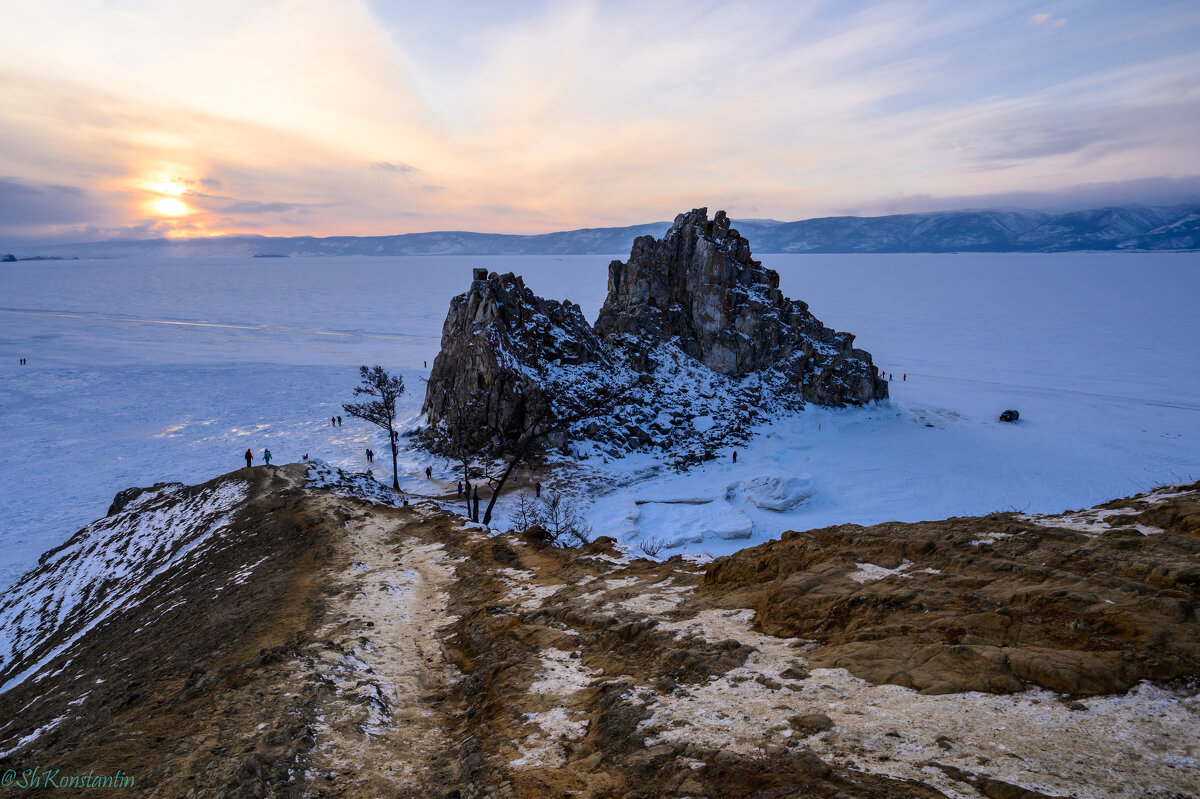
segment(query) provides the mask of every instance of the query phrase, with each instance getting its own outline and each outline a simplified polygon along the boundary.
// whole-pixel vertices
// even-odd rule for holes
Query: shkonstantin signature
[[[135,783],[135,778],[119,769],[113,775],[98,775],[93,770],[85,774],[63,774],[59,768],[45,768],[39,765],[19,772],[13,769],[6,770],[0,777],[0,788],[133,788]]]

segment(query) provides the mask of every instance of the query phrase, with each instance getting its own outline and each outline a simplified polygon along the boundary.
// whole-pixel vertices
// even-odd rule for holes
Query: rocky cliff
[[[593,331],[576,305],[537,298],[516,275],[489,275],[478,269],[469,291],[452,299],[422,409],[434,427],[463,417],[493,441],[523,428],[534,406],[569,394],[574,400],[628,385],[622,400],[572,424],[567,438],[594,441],[604,454],[647,447],[671,450],[680,464],[711,456],[715,449],[744,440],[750,425],[765,416],[809,402],[836,407],[887,398],[887,388],[867,352],[853,347],[854,335],[826,328],[803,303],[782,296],[778,275],[751,258],[749,242],[732,229],[723,211],[709,222],[705,208],[681,214],[663,238],[638,237],[627,262],[613,262],[609,268],[609,292]]]
[[[502,435],[520,432],[530,406],[543,400],[545,385],[552,369],[558,374],[563,367],[605,363],[610,359],[576,304],[539,298],[523,284],[521,277],[510,274],[500,275],[476,268],[470,290],[453,298],[443,327],[440,350],[433,363],[422,411],[435,423],[461,411],[469,427]]]
[[[785,298],[779,290],[779,275],[752,258],[749,242],[733,229],[723,210],[709,222],[706,208],[679,215],[662,240],[645,235],[635,240],[628,262],[613,261],[609,267],[608,294],[595,325],[597,333],[605,337],[622,336],[634,347],[670,341],[691,357],[723,375],[743,375],[763,370],[777,370],[809,401],[825,405],[860,404],[887,397],[887,383],[879,378],[869,353],[853,348],[854,335],[826,328],[809,310],[806,303]]]

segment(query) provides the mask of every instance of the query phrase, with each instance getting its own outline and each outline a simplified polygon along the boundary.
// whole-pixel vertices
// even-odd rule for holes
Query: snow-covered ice
[[[1200,359],[1200,254],[1073,253],[1057,255],[764,255],[764,264],[779,271],[783,293],[806,301],[826,325],[851,332],[893,379],[891,403],[864,409],[808,411],[764,427],[755,442],[683,475],[663,471],[652,454],[596,467],[587,514],[596,532],[663,539],[668,531],[688,551],[718,555],[790,530],[839,523],[926,519],[1011,509],[1055,513],[1200,475]],[[403,374],[411,392],[405,402],[406,426],[417,425],[427,361],[432,364],[449,298],[469,287],[471,266],[521,273],[536,294],[577,301],[592,321],[606,292],[607,256],[146,260],[8,263],[0,268],[0,418],[6,448],[0,464],[0,587],[11,584],[45,552],[103,513],[117,490],[168,480],[196,483],[241,466],[243,450],[270,447],[278,464],[313,457],[353,473],[366,471],[365,448],[386,454],[387,444],[374,428],[346,417],[342,428],[328,422],[352,396],[359,364],[380,363]],[[402,452],[401,486],[410,493],[426,492],[425,465],[454,488],[450,463]],[[995,416],[1010,406],[1021,411],[1021,422],[1001,425]],[[380,456],[372,467],[380,481],[390,478],[390,459]],[[782,489],[804,474],[812,477],[805,491]],[[660,504],[683,498],[704,504]]]

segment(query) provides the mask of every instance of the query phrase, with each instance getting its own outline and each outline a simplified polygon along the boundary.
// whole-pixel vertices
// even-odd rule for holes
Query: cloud
[[[250,214],[281,213],[303,209],[307,210],[316,206],[300,203],[278,202],[238,201],[225,206],[219,209],[222,213],[231,214]]]
[[[421,171],[415,167],[404,163],[395,163],[383,161],[369,163],[369,169],[405,174],[411,174]]]
[[[34,185],[7,178],[0,178],[0,228],[36,227],[84,222],[94,217],[99,210],[94,199],[78,187],[63,185]]]
[[[876,215],[896,213],[922,213],[966,209],[1024,208],[1053,212],[1084,210],[1108,206],[1132,204],[1158,206],[1200,204],[1200,175],[1174,177],[1161,176],[1121,181],[1096,182],[1063,187],[1047,191],[1019,191],[950,196],[914,195],[881,198],[870,203],[845,207],[837,210],[835,214],[854,215]]]
[[[1200,108],[1193,77],[1200,72],[1200,9],[1182,2],[1149,16],[1127,4],[1110,4],[1071,18],[1072,36],[1040,37],[1067,19],[996,4],[886,0],[868,5],[776,0],[737,6],[707,0],[526,2],[476,14],[432,4],[412,12],[361,0],[302,0],[304,14],[290,4],[214,0],[199,11],[170,3],[64,14],[65,2],[12,3],[0,32],[0,170],[25,187],[76,186],[85,199],[65,197],[57,212],[76,221],[45,222],[37,231],[145,229],[164,180],[182,183],[189,214],[151,222],[151,229],[181,235],[257,230],[284,235],[378,234],[437,229],[537,232],[672,218],[679,210],[707,204],[736,214],[797,219],[904,198],[1039,197],[1068,186],[1130,183],[1150,175],[1171,175],[1200,160],[1195,124]]]
[[[1039,13],[1034,15],[1028,20],[1028,24],[1035,26],[1042,27],[1060,28],[1066,25],[1066,18],[1054,18],[1052,14],[1046,13]]]

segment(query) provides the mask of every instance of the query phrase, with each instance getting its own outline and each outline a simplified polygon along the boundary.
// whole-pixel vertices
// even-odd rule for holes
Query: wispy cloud
[[[356,0],[321,0],[253,5],[214,0],[201,11],[169,5],[90,10],[46,0],[8,3],[0,33],[0,173],[44,193],[27,199],[5,229],[56,235],[83,228],[197,235],[243,230],[285,233],[386,233],[425,229],[535,231],[662,219],[699,204],[789,220],[911,196],[957,198],[1045,192],[1065,185],[1126,182],[1196,170],[1200,155],[1195,129],[1200,113],[1200,8],[1190,2],[1159,0],[1149,8],[1110,4],[1080,12],[937,0],[917,6],[897,0],[864,5],[812,1],[733,4],[690,0],[523,2],[500,13],[490,6],[432,5],[406,13]],[[57,222],[45,198],[55,185],[80,192],[62,200]],[[183,209],[159,201],[175,190]]]
[[[402,174],[411,174],[421,171],[415,167],[404,163],[395,163],[384,161],[378,161],[368,164],[371,169]]]
[[[1065,26],[1067,21],[1066,18],[1055,18],[1051,13],[1038,13],[1029,18],[1028,24],[1039,27],[1060,28]]]

